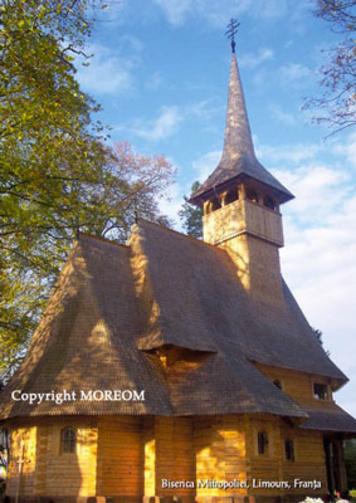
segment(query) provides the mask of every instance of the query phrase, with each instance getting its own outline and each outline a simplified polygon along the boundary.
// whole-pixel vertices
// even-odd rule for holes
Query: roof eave
[[[205,200],[220,191],[230,186],[239,180],[242,181],[247,178],[253,179],[253,180],[266,187],[273,190],[278,196],[279,203],[282,204],[291,200],[295,198],[293,194],[287,190],[283,191],[276,187],[269,185],[255,177],[248,175],[244,173],[240,173],[234,177],[208,188],[207,189],[199,190],[194,193],[189,197],[188,202],[193,205],[202,206]]]

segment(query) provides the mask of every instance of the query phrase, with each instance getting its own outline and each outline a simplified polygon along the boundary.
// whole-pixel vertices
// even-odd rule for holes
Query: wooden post
[[[330,438],[325,437],[324,440],[325,458],[327,471],[328,485],[329,492],[332,494],[334,493],[336,487],[335,482],[334,472],[333,457],[333,446],[331,441]]]
[[[226,201],[227,191],[224,192],[220,194],[221,207],[224,207],[226,205]]]
[[[210,201],[208,200],[203,203],[203,214],[206,215],[211,211],[209,211]]]
[[[15,503],[17,503],[19,502],[20,490],[22,474],[22,470],[24,461],[24,443],[22,443],[21,452],[21,456],[19,461],[18,462],[19,467],[18,470],[18,476],[16,492]]]
[[[238,191],[239,199],[243,200],[246,199],[246,188],[244,184],[243,183],[238,186]]]
[[[334,460],[334,469],[336,476],[336,488],[340,491],[344,491],[347,487],[347,480],[344,460],[343,451],[342,439],[336,437],[333,442]]]

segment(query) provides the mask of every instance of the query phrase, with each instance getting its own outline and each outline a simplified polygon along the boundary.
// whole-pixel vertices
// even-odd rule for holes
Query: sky
[[[224,33],[231,17],[238,18],[240,24],[236,50],[255,147],[258,159],[284,185],[297,197],[281,207],[286,246],[281,251],[282,272],[311,326],[322,331],[324,344],[334,362],[344,371],[351,381],[336,394],[336,401],[356,417],[356,190],[356,131],[350,129],[330,136],[328,130],[311,123],[312,112],[302,110],[304,97],[317,96],[321,94],[319,69],[327,60],[327,49],[339,41],[339,36],[331,31],[327,25],[312,14],[313,0],[293,0],[109,0],[108,8],[101,14],[86,51],[95,55],[87,68],[79,64],[77,77],[83,89],[102,104],[101,119],[112,127],[112,141],[127,141],[141,154],[164,154],[177,168],[177,179],[161,202],[162,211],[174,218],[176,231],[182,228],[177,213],[194,180],[203,182],[216,166],[222,152],[231,50]]]

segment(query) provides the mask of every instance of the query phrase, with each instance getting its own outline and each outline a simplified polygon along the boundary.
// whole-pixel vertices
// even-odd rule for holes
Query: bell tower
[[[241,282],[248,294],[261,301],[274,303],[282,300],[282,287],[279,256],[279,249],[284,244],[280,205],[294,197],[277,179],[262,166],[256,157],[236,58],[234,36],[239,23],[232,20],[229,26],[228,33],[231,38],[232,51],[227,112],[223,153],[218,166],[198,190],[191,197],[189,201],[203,208],[203,225],[204,241],[227,250],[237,267],[237,273]]]

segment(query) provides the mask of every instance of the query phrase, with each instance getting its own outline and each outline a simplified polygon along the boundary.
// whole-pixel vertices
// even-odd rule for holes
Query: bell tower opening
[[[203,208],[203,235],[206,242],[226,249],[237,266],[237,273],[245,290],[252,296],[266,302],[279,302],[282,298],[282,287],[279,257],[279,250],[284,244],[280,205],[294,197],[274,176],[261,165],[255,154],[249,122],[236,58],[234,44],[231,61],[227,112],[223,152],[219,164],[210,176],[190,198],[190,202]]]

